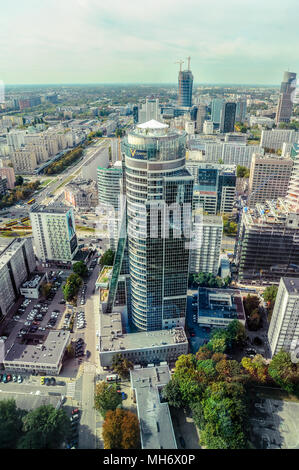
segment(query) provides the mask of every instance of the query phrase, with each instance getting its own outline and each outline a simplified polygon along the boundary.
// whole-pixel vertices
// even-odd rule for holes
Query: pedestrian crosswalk
[[[76,383],[74,382],[69,382],[68,384],[67,382],[67,387],[66,396],[72,398],[76,397],[75,396]]]

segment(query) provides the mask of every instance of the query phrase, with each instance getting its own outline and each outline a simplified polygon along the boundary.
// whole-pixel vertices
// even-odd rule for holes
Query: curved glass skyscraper
[[[130,280],[130,317],[133,324],[140,330],[156,330],[178,326],[184,326],[185,318],[188,276],[189,251],[193,179],[185,167],[185,142],[186,134],[178,132],[159,122],[152,120],[136,127],[123,141],[124,162],[126,186],[128,256]]]

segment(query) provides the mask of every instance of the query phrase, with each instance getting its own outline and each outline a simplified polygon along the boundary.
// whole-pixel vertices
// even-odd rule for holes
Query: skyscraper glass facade
[[[179,72],[178,83],[178,106],[185,107],[191,107],[192,105],[192,96],[193,80],[193,76],[192,72],[190,70],[186,71],[181,71]]]
[[[185,167],[185,142],[186,134],[170,129],[166,125],[153,121],[139,126],[123,140],[123,148],[125,161],[127,212],[128,255],[130,278],[130,302],[132,323],[139,329],[148,331],[184,325],[185,318],[189,260],[189,244],[192,234],[186,229],[186,225],[191,224],[191,213],[193,186],[193,178]],[[188,217],[183,217],[183,208],[185,208]]]

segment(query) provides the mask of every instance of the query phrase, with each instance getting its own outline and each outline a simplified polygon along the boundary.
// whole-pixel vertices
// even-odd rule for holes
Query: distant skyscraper
[[[178,106],[183,107],[191,107],[192,105],[192,97],[193,79],[193,75],[190,69],[190,59],[189,57],[188,64],[188,70],[183,71],[179,70],[178,83]]]
[[[214,99],[213,101],[212,99],[211,110],[211,120],[212,120],[214,124],[220,124],[221,116],[221,112],[223,105],[225,102],[225,100],[223,99]]]
[[[245,121],[246,117],[246,113],[247,105],[246,100],[238,100],[236,104],[236,121],[242,122],[243,123]]]
[[[202,133],[203,131],[203,126],[204,122],[206,119],[206,113],[207,113],[205,105],[198,105],[197,115],[196,128],[198,133]]]
[[[276,118],[276,124],[279,124],[281,122],[289,122],[291,117],[293,104],[293,99],[295,94],[296,88],[296,73],[288,72],[284,72],[283,80],[281,84],[279,100],[277,109]]]
[[[161,115],[159,105],[159,99],[146,98],[146,102],[142,106],[140,110],[139,109],[138,121],[139,123],[143,123],[153,119],[159,121],[161,120]]]
[[[190,225],[193,184],[193,178],[185,167],[185,148],[186,134],[178,131],[156,121],[151,121],[140,125],[124,139],[123,145],[125,165],[127,212],[127,230],[130,283],[130,310],[129,314],[133,324],[139,329],[149,331],[184,326],[185,322],[189,263],[189,244],[192,234],[180,233],[183,226],[182,209],[190,208]],[[174,206],[181,214],[174,213]],[[152,220],[153,213],[156,214],[156,220]],[[168,215],[169,206],[172,206]]]
[[[221,133],[234,132],[235,119],[236,113],[236,103],[232,102],[227,102],[223,104],[223,106],[221,112],[220,131]]]

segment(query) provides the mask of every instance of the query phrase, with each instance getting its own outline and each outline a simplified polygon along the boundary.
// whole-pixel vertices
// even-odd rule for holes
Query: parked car
[[[17,381],[18,379],[18,383],[22,383],[23,379],[22,376],[19,375]]]

